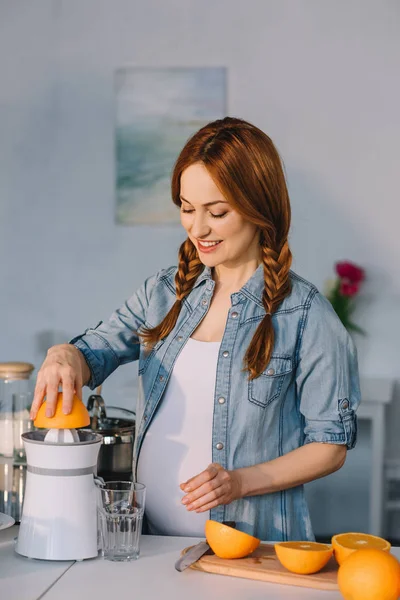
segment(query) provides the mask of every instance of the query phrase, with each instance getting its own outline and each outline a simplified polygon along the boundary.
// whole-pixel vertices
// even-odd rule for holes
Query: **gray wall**
[[[250,0],[246,3],[229,0],[147,0],[141,3],[130,0],[1,0],[0,7],[0,265],[2,280],[0,299],[0,360],[29,360],[39,367],[47,348],[106,318],[148,275],[163,266],[175,264],[177,248],[184,236],[179,228],[120,227],[114,224],[114,116],[113,75],[115,68],[129,64],[140,66],[228,66],[228,113],[251,120],[272,136],[285,160],[293,208],[292,246],[295,270],[322,288],[335,261],[347,258],[365,266],[368,278],[355,318],[368,332],[366,339],[358,338],[361,373],[376,376],[400,377],[400,261],[398,181],[398,157],[400,89],[399,77],[400,35],[400,6],[394,1]],[[341,528],[345,519],[359,522],[359,528],[367,527],[368,427],[361,425],[360,444],[337,479],[315,484],[310,498],[317,530]],[[109,404],[133,405],[137,370],[130,364],[110,377],[103,390]],[[398,400],[391,409],[392,436],[388,452],[400,456],[397,438],[400,410]],[[353,497],[357,508],[351,509],[345,495],[357,474]]]

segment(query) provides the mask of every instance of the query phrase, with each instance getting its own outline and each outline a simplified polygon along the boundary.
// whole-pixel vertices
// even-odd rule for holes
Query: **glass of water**
[[[145,504],[145,495],[146,489],[143,484],[126,481],[111,481],[98,486],[98,518],[102,556],[107,560],[116,561],[127,561],[139,558],[140,550],[140,540]]]

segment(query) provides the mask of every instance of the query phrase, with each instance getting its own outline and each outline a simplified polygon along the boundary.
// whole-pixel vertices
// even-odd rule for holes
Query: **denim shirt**
[[[229,470],[250,466],[272,460],[310,442],[338,444],[353,448],[356,442],[357,425],[355,412],[360,402],[360,393],[356,352],[353,342],[329,303],[315,286],[290,271],[292,290],[272,316],[275,335],[274,348],[270,362],[259,376],[251,381],[243,367],[243,358],[258,325],[266,314],[261,300],[264,284],[261,264],[243,287],[233,294],[218,358],[214,400],[212,443],[212,460]],[[138,340],[137,331],[144,326],[153,327],[160,323],[176,300],[174,278],[177,267],[170,267],[147,279],[141,288],[106,322],[102,322],[71,341],[83,353],[92,374],[88,386],[93,389],[104,381],[119,365],[138,360],[139,388],[133,470],[134,474],[144,437],[161,402],[178,354],[208,311],[215,285],[209,268],[205,267],[188,296],[184,298],[181,311],[174,329],[150,350]],[[210,518],[218,521],[233,520],[241,530],[265,540],[314,540],[303,485],[287,490],[240,499],[211,510]]]

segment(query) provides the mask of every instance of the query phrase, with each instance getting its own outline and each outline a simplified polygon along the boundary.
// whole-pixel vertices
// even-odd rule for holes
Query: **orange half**
[[[208,543],[216,556],[221,558],[232,559],[242,558],[252,553],[258,547],[260,543],[259,539],[216,521],[212,520],[207,520],[205,526],[205,535]]]
[[[333,554],[333,550],[330,545],[321,543],[305,541],[297,541],[293,542],[279,542],[274,545],[275,551],[279,561],[285,568],[292,572],[299,574],[311,574],[320,571],[328,562]]]
[[[55,429],[72,429],[89,426],[90,422],[90,417],[88,412],[82,401],[74,394],[73,399],[72,411],[67,415],[63,413],[62,408],[63,393],[59,391],[58,395],[55,413],[53,417],[47,417],[45,413],[46,409],[46,402],[43,403],[39,409],[38,413],[34,422],[34,426],[38,428]]]
[[[357,550],[374,548],[386,551],[390,551],[391,545],[387,540],[370,534],[350,532],[352,533],[344,533],[333,536],[331,541],[335,557],[340,566],[351,554]]]

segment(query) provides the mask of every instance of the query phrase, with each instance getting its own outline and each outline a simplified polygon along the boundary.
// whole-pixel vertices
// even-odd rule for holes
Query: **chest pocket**
[[[160,339],[151,349],[142,343],[141,342],[140,348],[139,363],[139,367],[138,374],[141,375],[145,372],[151,360],[155,355],[164,343],[165,339]]]
[[[285,381],[289,376],[293,368],[291,357],[272,357],[266,369],[261,373],[259,377],[249,381],[248,388],[249,401],[263,408],[267,407],[271,403],[279,398]]]

